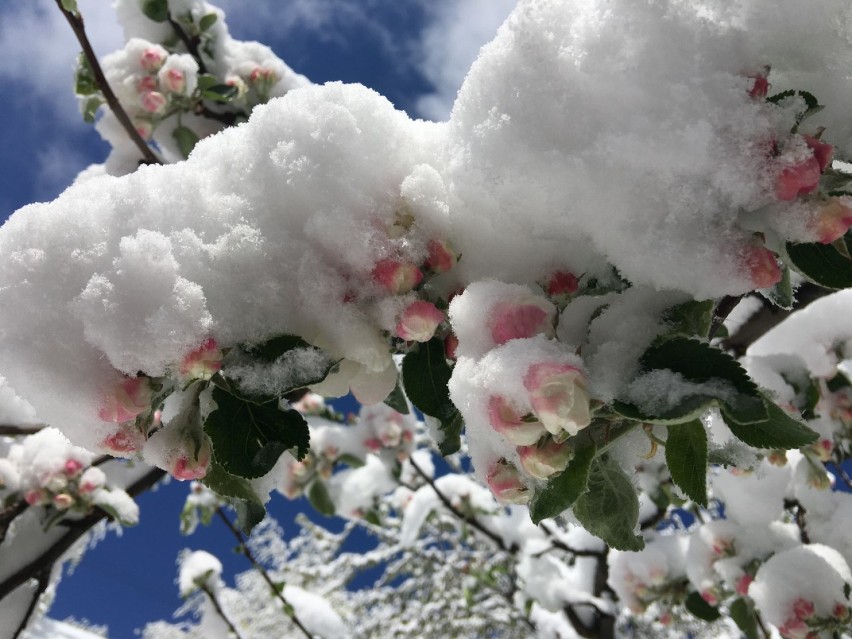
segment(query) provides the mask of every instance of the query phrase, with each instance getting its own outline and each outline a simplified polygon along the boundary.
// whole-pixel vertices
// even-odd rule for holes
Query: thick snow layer
[[[205,551],[195,551],[185,553],[180,560],[180,568],[178,580],[180,596],[186,597],[200,588],[215,592],[219,587],[222,564],[216,557]]]

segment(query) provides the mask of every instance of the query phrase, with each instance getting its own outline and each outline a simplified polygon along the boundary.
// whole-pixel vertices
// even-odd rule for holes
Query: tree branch
[[[37,580],[36,592],[33,593],[32,598],[25,614],[13,636],[13,639],[17,639],[25,630],[37,606],[39,599],[49,586],[52,567],[46,567],[33,577]]]
[[[62,5],[61,0],[55,0],[58,7],[67,20],[83,50],[84,55],[91,67],[97,84],[103,94],[108,106],[143,157],[144,164],[163,164],[139,134],[109,85],[85,31],[83,19],[81,14],[67,11]]]
[[[198,37],[190,38],[178,22],[173,19],[170,12],[167,16],[168,22],[173,29],[175,33],[198,64],[200,74],[206,74],[207,70],[206,66],[201,56],[198,46]]]
[[[205,593],[210,600],[215,610],[220,617],[226,624],[233,635],[238,639],[242,639],[241,635],[234,625],[225,613],[215,595],[207,585],[200,585],[199,589]]]
[[[40,424],[25,426],[20,426],[8,424],[0,424],[0,436],[18,436],[35,434],[41,431],[47,425]]]

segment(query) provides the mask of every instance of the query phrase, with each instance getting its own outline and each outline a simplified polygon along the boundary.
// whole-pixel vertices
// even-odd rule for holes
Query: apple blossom
[[[144,443],[144,438],[141,432],[130,426],[106,436],[100,443],[100,446],[114,455],[123,456],[129,453],[133,453],[141,449]]]
[[[550,437],[535,445],[519,447],[518,451],[522,468],[529,474],[538,479],[545,480],[565,470],[573,454],[573,448],[566,442],[558,442]]]
[[[153,397],[153,391],[148,378],[143,376],[132,378],[126,378],[116,385],[103,399],[98,414],[101,420],[108,422],[123,423],[134,419],[138,415],[150,409],[150,405]]]
[[[141,94],[142,93],[153,91],[157,91],[159,87],[158,86],[157,80],[154,76],[146,75],[139,79],[136,85],[137,92]]]
[[[459,341],[454,333],[450,333],[444,340],[444,349],[446,358],[454,361],[457,357],[457,350]]]
[[[566,271],[557,271],[550,276],[546,283],[545,289],[547,293],[551,298],[566,299],[578,291],[579,287],[579,280],[573,273]]]
[[[814,157],[817,161],[821,172],[831,165],[833,153],[833,145],[823,142],[818,138],[808,135],[804,135],[803,137],[808,147],[813,151]]]
[[[423,276],[420,270],[412,264],[392,259],[383,259],[376,263],[372,271],[372,279],[389,292],[395,295],[400,295],[408,292],[418,285],[422,280]]]
[[[772,287],[780,281],[782,277],[782,273],[774,253],[765,247],[752,244],[749,248],[743,259],[744,266],[754,287],[760,289]]]
[[[499,459],[490,465],[486,474],[486,483],[497,500],[503,503],[526,504],[531,497],[530,492],[517,468],[504,459]]]
[[[517,446],[529,446],[536,443],[547,431],[539,421],[527,421],[522,414],[515,410],[506,398],[495,394],[488,399],[488,414],[491,427],[505,437],[513,444]]]
[[[52,501],[53,505],[59,510],[66,510],[73,506],[75,500],[72,496],[66,493],[59,493],[61,494],[54,495]]]
[[[572,436],[590,424],[590,398],[586,388],[585,374],[578,368],[570,364],[557,362],[540,362],[529,366],[522,382],[528,393],[535,414],[550,434],[556,437]]]
[[[160,45],[154,45],[144,50],[139,59],[139,64],[141,68],[148,72],[156,72],[164,64],[166,59],[168,56],[168,51]]]
[[[530,338],[542,333],[550,338],[554,333],[553,323],[556,309],[550,302],[541,297],[530,294],[520,296],[514,299],[497,302],[491,309],[488,323],[492,339],[496,345],[500,345],[514,339]]]
[[[179,366],[179,373],[185,379],[200,379],[207,380],[221,370],[223,354],[215,339],[209,337],[197,348],[186,355],[181,362]]]
[[[429,301],[417,300],[405,308],[396,327],[396,335],[406,341],[425,342],[430,340],[438,327],[445,319],[444,313]]]
[[[775,186],[775,195],[777,199],[784,201],[793,200],[800,196],[813,192],[818,186],[821,173],[820,162],[814,155],[806,159],[781,169],[776,179]]]
[[[842,237],[852,225],[852,197],[831,197],[826,204],[819,210],[813,223],[820,243],[829,244]]]
[[[99,467],[89,467],[80,476],[78,485],[80,493],[90,493],[104,486],[107,478],[104,472]]]
[[[752,98],[757,99],[763,99],[767,96],[769,85],[766,73],[759,73],[749,77],[752,79],[752,84],[747,94]]]
[[[139,95],[139,102],[144,111],[156,115],[163,113],[167,104],[167,100],[163,94],[157,91],[147,91]]]
[[[186,81],[185,72],[172,68],[160,73],[160,81],[161,87],[171,93],[179,94],[183,93],[186,86]]]
[[[137,118],[132,121],[134,128],[141,138],[146,141],[150,140],[153,134],[153,124],[148,120]]]
[[[64,473],[69,477],[74,477],[78,475],[83,468],[83,464],[75,459],[71,458],[66,461],[64,465]]]
[[[174,462],[169,472],[176,479],[181,481],[190,480],[197,480],[202,478],[207,474],[212,452],[209,440],[205,435],[199,449],[196,453],[192,454],[188,453],[180,455]]]
[[[428,256],[424,266],[427,269],[435,273],[442,273],[451,270],[457,264],[457,256],[447,241],[433,239],[428,242]]]

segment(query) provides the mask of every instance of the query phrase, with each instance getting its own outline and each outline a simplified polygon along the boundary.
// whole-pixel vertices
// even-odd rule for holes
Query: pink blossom
[[[553,321],[556,309],[550,302],[540,297],[530,294],[514,300],[500,301],[493,306],[490,313],[489,324],[492,339],[496,345],[503,344],[511,340],[534,337],[539,334],[543,334],[549,337],[554,334]]]
[[[165,62],[168,52],[162,47],[158,45],[146,49],[140,57],[139,62],[141,68],[148,72],[156,72]]]
[[[558,443],[550,437],[536,445],[519,447],[518,451],[522,468],[535,478],[545,480],[565,470],[573,454],[573,448],[566,442]]]
[[[827,204],[818,212],[813,224],[820,243],[829,244],[844,236],[852,224],[852,197],[833,197],[829,199]]]
[[[749,77],[753,80],[752,85],[748,92],[749,96],[754,99],[762,99],[766,97],[769,89],[769,83],[767,77],[763,72]]]
[[[562,437],[566,432],[570,437],[590,424],[590,400],[586,387],[586,381],[583,372],[575,366],[566,363],[552,362],[542,362],[531,365],[523,378],[524,387],[528,391],[533,410],[548,432],[557,437]]]
[[[442,273],[450,270],[457,264],[457,256],[447,241],[433,239],[428,242],[428,256],[424,266],[429,270],[435,273]]]
[[[748,250],[743,259],[744,268],[748,272],[749,278],[755,288],[769,288],[773,286],[781,280],[782,274],[774,253],[765,247],[753,245]]]
[[[376,437],[372,437],[364,440],[364,444],[367,449],[373,452],[377,452],[383,448],[383,444],[381,440]]]
[[[260,85],[264,87],[268,87],[275,83],[278,79],[277,75],[273,70],[258,66],[249,73],[249,81],[254,84]]]
[[[737,580],[736,584],[735,589],[737,593],[744,596],[747,595],[749,586],[754,581],[754,577],[746,572]]]
[[[848,606],[838,602],[834,606],[832,610],[832,616],[837,619],[844,620],[848,615],[849,617],[850,609]]]
[[[444,340],[444,347],[446,358],[451,360],[455,360],[457,356],[457,350],[459,341],[454,333],[450,333]]]
[[[139,103],[146,112],[157,115],[162,113],[165,109],[167,102],[166,98],[162,93],[155,91],[147,91],[139,95]]]
[[[831,459],[834,447],[833,440],[823,438],[812,445],[812,449],[817,455],[820,461],[825,462],[829,461]]]
[[[701,591],[700,594],[701,598],[705,600],[709,604],[713,606],[717,605],[719,603],[719,599],[717,594],[713,588],[709,588]]]
[[[134,452],[140,449],[143,443],[143,438],[141,433],[134,428],[126,428],[113,433],[102,440],[100,446],[111,453],[120,455]]]
[[[29,505],[34,506],[41,505],[45,503],[47,498],[46,492],[42,490],[30,490],[25,492],[24,497],[25,500]]]
[[[183,358],[179,367],[179,371],[182,377],[186,379],[209,379],[221,369],[223,355],[215,339],[207,338],[199,347],[192,351]]]
[[[100,419],[107,422],[122,423],[132,420],[137,416],[150,408],[153,392],[148,378],[142,376],[133,378],[126,378],[116,385],[109,394],[104,397],[98,412]]]
[[[186,78],[184,72],[177,69],[169,69],[159,75],[163,88],[170,92],[179,94],[183,92],[186,87]]]
[[[561,299],[566,298],[576,293],[579,288],[579,280],[573,273],[565,271],[557,271],[551,275],[547,282],[545,289],[548,295],[552,298],[556,298]]]
[[[813,602],[800,597],[795,600],[792,605],[793,613],[797,619],[805,620],[814,616],[815,612],[815,607]]]
[[[61,493],[54,496],[52,501],[55,508],[59,510],[66,510],[70,508],[74,503],[74,498],[70,495],[66,493]]]
[[[372,270],[372,279],[389,292],[395,295],[400,295],[409,292],[422,281],[423,276],[420,270],[412,264],[392,259],[385,259],[379,261]]]
[[[497,500],[503,503],[524,504],[530,500],[530,493],[519,471],[505,459],[500,459],[490,465],[486,474],[486,482]]]
[[[410,304],[403,312],[396,327],[396,335],[407,341],[426,342],[430,340],[438,327],[444,320],[444,313],[433,304],[421,299]]]
[[[197,480],[206,476],[211,456],[211,450],[209,441],[205,436],[200,449],[196,454],[185,454],[178,457],[173,464],[170,473],[174,478],[181,481],[190,480]]]
[[[818,186],[821,174],[820,162],[814,155],[808,159],[783,168],[776,179],[775,188],[775,195],[779,200],[786,201],[793,200],[800,196],[813,192]]]
[[[512,443],[517,446],[529,446],[536,443],[546,432],[544,426],[538,421],[529,422],[523,419],[523,415],[516,411],[505,397],[494,395],[489,398],[488,411],[490,425]]]
[[[100,468],[94,467],[90,467],[84,471],[79,480],[79,489],[80,493],[86,494],[94,492],[97,489],[102,487],[106,482],[106,476]]]
[[[833,145],[826,143],[815,137],[807,135],[802,135],[807,145],[813,152],[814,156],[818,162],[821,173],[831,164],[833,155]]]
[[[810,630],[807,624],[801,619],[790,617],[782,626],[778,628],[779,633],[786,639],[808,639],[810,634]]]
[[[137,83],[136,87],[138,93],[142,93],[152,91],[156,91],[158,87],[157,81],[155,77],[148,75],[141,78]]]

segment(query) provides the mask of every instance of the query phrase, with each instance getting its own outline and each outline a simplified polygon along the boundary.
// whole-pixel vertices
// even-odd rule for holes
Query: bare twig
[[[56,4],[68,22],[82,48],[84,56],[91,66],[97,85],[103,94],[108,106],[143,157],[144,163],[149,164],[163,164],[160,160],[139,134],[108,83],[85,31],[84,22],[81,14],[67,11],[62,5],[61,0],[56,0]]]
[[[207,596],[211,602],[215,610],[220,617],[226,624],[233,635],[238,639],[242,639],[242,638],[239,632],[232,622],[225,613],[215,595],[207,585],[200,585],[199,587]]]
[[[17,639],[25,630],[36,608],[41,595],[45,592],[50,582],[50,576],[52,567],[46,567],[37,574],[33,576],[37,581],[36,590],[33,594],[29,605],[26,612],[12,638]]]
[[[292,605],[286,600],[279,588],[273,581],[263,565],[256,559],[247,544],[247,540],[240,530],[234,526],[221,507],[216,510],[217,514],[238,541],[240,545],[240,551],[245,556],[266,582],[270,588],[274,596],[280,600],[283,606],[283,610],[301,631],[307,639],[313,639],[312,635],[299,619],[295,612]]]
[[[39,424],[24,426],[19,426],[7,424],[0,424],[0,436],[19,436],[36,434],[46,427],[47,425]]]
[[[206,66],[201,56],[198,46],[199,39],[196,37],[192,38],[185,32],[180,24],[172,18],[170,12],[167,18],[168,22],[173,29],[175,33],[198,64],[200,74],[206,74],[207,70]]]

